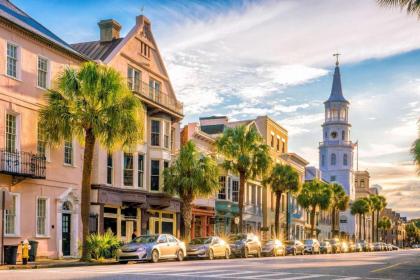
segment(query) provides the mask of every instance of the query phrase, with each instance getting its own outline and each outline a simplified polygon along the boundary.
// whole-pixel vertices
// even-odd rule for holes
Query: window
[[[283,139],[282,152],[283,153],[287,152],[286,151],[286,144],[284,140]]]
[[[171,141],[171,150],[174,151],[175,149],[175,128],[171,127],[171,135],[170,133]]]
[[[17,137],[16,132],[16,123],[17,123],[15,115],[7,114],[6,117],[6,151],[9,152],[15,152],[16,150],[16,141]]]
[[[144,156],[143,154],[139,154],[138,157],[138,186],[139,188],[143,188],[144,186]]]
[[[10,43],[8,43],[7,46],[7,75],[11,77],[17,78],[17,72],[18,54],[18,48],[17,46]]]
[[[321,158],[321,165],[324,166],[325,166],[325,155],[322,155]]]
[[[151,98],[155,101],[160,102],[160,87],[161,89],[160,83],[155,80],[151,79],[150,78],[149,85],[149,92],[150,98]]]
[[[343,129],[342,134],[342,139],[344,142],[345,138],[345,132]]]
[[[164,136],[164,147],[169,149],[170,131],[171,131],[170,122],[167,121],[163,122],[165,123]]]
[[[239,202],[239,181],[235,180],[232,180],[232,201],[235,202]]]
[[[274,135],[271,135],[271,142],[270,143],[271,147],[274,147]]]
[[[124,186],[133,186],[133,154],[125,153],[124,154],[124,161],[123,180]]]
[[[141,53],[142,55],[148,57],[146,58],[150,58],[150,48],[146,43],[142,42],[141,43]]]
[[[151,190],[154,191],[159,191],[159,183],[160,169],[160,165],[159,167],[160,162],[157,160],[151,160]]]
[[[348,158],[347,154],[344,154],[343,157],[343,165],[346,166],[348,165]]]
[[[332,154],[331,155],[331,165],[334,166],[336,165],[336,154],[334,153]]]
[[[108,153],[107,156],[107,184],[111,185],[113,180],[113,158],[111,153]]]
[[[4,233],[7,235],[16,235],[18,234],[17,227],[17,218],[18,196],[13,194],[11,195],[12,201],[10,207],[10,208],[5,210],[5,228]]]
[[[336,176],[331,176],[330,178],[330,182],[335,182],[336,180]]]
[[[224,199],[222,200],[226,199],[226,177],[224,176],[220,176],[219,179],[219,183],[220,187],[219,190],[218,199]]]
[[[262,201],[261,197],[262,199],[261,193],[261,189],[262,191],[261,187],[256,187],[257,189],[257,205],[260,205],[258,206],[262,205]]]
[[[45,133],[45,129],[38,125],[37,134],[37,152],[38,156],[46,157],[46,149],[47,143]]]
[[[48,235],[47,234],[47,204],[48,200],[45,198],[38,198],[37,201],[37,235],[44,236]]]
[[[280,151],[280,139],[281,138],[277,137],[277,151]]]
[[[256,185],[250,185],[251,191],[251,204],[256,205]]]
[[[129,89],[130,89],[135,92],[140,92],[141,73],[141,72],[129,66],[127,72],[127,80]]]
[[[364,179],[361,179],[360,182],[360,187],[363,188],[365,187],[365,183]]]
[[[151,120],[151,145],[154,146],[160,146],[160,121],[158,120]]]
[[[64,163],[70,165],[74,164],[73,163],[73,144],[71,140],[66,140],[64,143]]]
[[[48,71],[48,60],[44,58],[38,57],[38,87],[45,88],[47,88],[48,84],[47,85]]]

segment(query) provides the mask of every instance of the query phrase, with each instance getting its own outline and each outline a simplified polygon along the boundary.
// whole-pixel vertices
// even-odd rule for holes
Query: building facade
[[[4,55],[0,55],[0,128],[3,132],[0,137],[0,186],[8,189],[11,195],[11,202],[5,214],[5,225],[3,229],[5,236],[5,244],[18,244],[25,239],[38,241],[38,256],[54,258],[78,255],[78,241],[81,235],[80,204],[80,192],[82,157],[82,149],[73,138],[56,147],[47,146],[43,132],[38,125],[38,111],[45,103],[43,96],[47,89],[53,86],[53,79],[66,67],[76,67],[87,59],[75,51],[64,41],[36,21],[29,15],[8,1],[0,0],[0,52]]]
[[[355,183],[356,199],[363,198],[367,198],[371,194],[370,183],[370,175],[368,171],[355,171],[354,173]],[[373,225],[373,221],[371,213],[369,213],[365,215],[364,222],[363,220],[365,230],[362,230],[363,240],[372,241],[373,241],[372,229]]]
[[[90,232],[103,232],[110,229],[122,240],[129,241],[133,232],[140,234],[168,233],[180,236],[180,200],[162,192],[163,181],[162,172],[170,163],[180,146],[179,132],[179,122],[183,117],[183,106],[177,100],[151,29],[151,22],[143,15],[136,17],[135,25],[124,38],[119,37],[120,24],[114,20],[103,20],[98,23],[100,40],[73,44],[73,48],[91,59],[112,67],[120,72],[127,80],[128,86],[144,105],[144,141],[133,150],[127,151],[117,151],[110,153],[97,145],[94,155],[94,167],[92,173],[91,215]]]

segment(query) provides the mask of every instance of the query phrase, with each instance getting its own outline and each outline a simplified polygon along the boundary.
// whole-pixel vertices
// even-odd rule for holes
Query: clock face
[[[331,138],[335,139],[337,136],[337,131],[336,133],[335,131],[331,133]]]

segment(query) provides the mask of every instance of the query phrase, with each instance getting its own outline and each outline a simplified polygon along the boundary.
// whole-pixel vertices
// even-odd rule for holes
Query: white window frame
[[[141,92],[142,86],[142,72],[135,67],[129,64],[127,67],[127,84],[130,90],[137,92]],[[135,87],[135,72],[137,72],[139,77],[138,84],[138,88]],[[128,72],[131,70],[132,76],[131,74],[131,78],[128,74]]]
[[[21,79],[21,49],[20,45],[14,42],[10,41],[6,41],[5,52],[5,75],[10,78],[20,81]],[[8,60],[7,62],[8,54],[8,46],[9,44],[15,46],[16,48],[16,77],[12,76],[8,74]]]
[[[5,143],[5,147],[6,149],[7,137],[7,115],[9,115],[14,116],[16,120],[15,125],[15,151],[9,151],[11,152],[20,151],[20,115],[15,112],[10,111],[6,111],[5,116],[5,124],[4,131]]]
[[[64,166],[75,166],[75,144],[73,139],[69,141],[67,141],[65,140],[63,144],[63,162]],[[66,150],[66,146],[65,148],[66,142],[70,142],[71,144],[72,149],[71,154],[72,159],[71,163],[66,163],[66,157],[65,159]]]
[[[239,201],[239,188],[240,188],[239,184],[239,180],[235,179],[232,179],[232,202],[234,202],[238,203]],[[236,185],[237,189],[235,192],[234,188],[234,185]],[[236,193],[236,198],[238,199],[234,199],[234,193]]]
[[[122,184],[124,187],[131,188],[135,187],[136,182],[135,181],[135,158],[136,158],[134,153],[127,153],[123,152],[122,155]],[[132,157],[132,177],[132,185],[125,185],[124,178],[124,173],[126,169],[125,168],[125,154],[133,156]],[[129,170],[128,168],[127,170]]]
[[[152,158],[149,160],[150,168],[149,178],[150,184],[150,192],[157,192],[161,191],[161,186],[163,181],[162,174],[161,161],[160,159]],[[159,169],[159,174],[157,175],[153,175],[152,172],[153,170],[152,165],[152,161],[155,161],[159,163],[158,165]],[[158,190],[152,190],[152,177],[158,177]]]
[[[161,119],[151,118],[150,123],[150,146],[155,147],[162,147],[163,145],[162,137],[163,127]],[[158,141],[159,141],[158,145],[156,145],[152,144],[152,132],[153,134],[152,127],[153,129],[152,123],[155,121],[159,123],[159,128]]]
[[[37,56],[37,62],[36,60],[37,65],[36,70],[37,68],[37,79],[36,84],[37,82],[37,88],[44,90],[48,89],[50,86],[50,72],[51,74],[50,67],[50,61],[47,57],[40,55]],[[41,59],[46,60],[47,69],[46,76],[45,87],[40,86],[39,83],[39,60]]]
[[[45,156],[44,154],[46,161],[50,162],[51,161],[50,158],[50,147],[46,141],[45,142]],[[39,135],[40,137],[39,131],[40,127],[38,123],[37,132],[37,155],[39,155],[38,146],[39,148]]]
[[[219,186],[219,190],[217,194],[217,199],[220,200],[227,200],[227,194],[226,177],[228,176],[221,175],[218,179],[218,183],[220,187]],[[221,193],[222,187],[222,181],[223,181],[224,185],[224,191],[222,192]],[[220,197],[220,195],[224,195],[226,197],[222,198]],[[224,180],[222,180],[222,176],[224,179]]]
[[[170,121],[165,120],[163,123],[164,123],[163,138],[163,145],[165,149],[170,149],[171,143],[171,126]]]
[[[144,153],[138,153],[137,156],[137,187],[141,189],[145,189],[145,169],[146,157]],[[142,170],[140,170],[139,160],[141,156],[142,158]],[[140,183],[139,179],[139,175],[141,171],[142,175],[142,180]]]
[[[15,232],[13,233],[6,233],[6,228],[4,225],[4,230],[3,228],[5,238],[6,237],[19,237],[20,235],[20,213],[21,197],[20,193],[10,193],[11,196],[15,196],[16,197],[15,210]],[[6,216],[4,222],[6,223]]]
[[[114,181],[114,165],[115,167],[113,153],[109,152],[107,152],[106,157],[106,185],[112,185]],[[108,182],[108,169],[111,168],[111,182]],[[108,161],[109,155],[111,158],[111,166],[108,165]]]
[[[35,213],[36,232],[36,236],[37,238],[42,237],[50,237],[50,198],[45,196],[38,196],[36,197],[36,201],[35,208],[36,206]],[[38,203],[39,199],[44,199],[45,201],[45,208],[46,206],[45,213],[45,234],[39,234],[38,229]]]

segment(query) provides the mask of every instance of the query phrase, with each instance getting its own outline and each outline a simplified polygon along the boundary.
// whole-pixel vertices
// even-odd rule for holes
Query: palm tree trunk
[[[188,243],[190,241],[191,237],[191,232],[192,212],[192,202],[193,200],[189,197],[183,197],[182,200],[181,211],[183,219],[184,227],[184,240],[185,238]]]
[[[336,212],[336,208],[334,206],[332,209],[332,223],[331,228],[332,238],[335,238],[335,226],[336,214],[335,216]]]
[[[275,193],[276,195],[275,215],[275,224],[276,238],[280,239],[280,220],[279,222],[280,216],[280,204],[282,193],[283,192],[279,191]]]
[[[239,206],[239,232],[242,233],[244,232],[243,223],[243,209],[244,205],[245,189],[245,174],[242,172],[239,173],[240,180],[239,199],[238,208]]]
[[[374,242],[374,231],[375,233],[374,227],[375,229],[374,225],[375,219],[374,220],[375,211],[372,211],[372,219],[371,228],[372,226],[371,231],[371,241]]]
[[[89,254],[88,249],[86,245],[86,241],[89,234],[89,225],[90,203],[91,177],[92,164],[93,160],[93,155],[95,144],[96,139],[92,129],[85,129],[85,144],[83,164],[82,177],[81,217],[82,221],[82,255],[81,260],[85,261],[89,259]]]
[[[366,240],[366,227],[365,218],[365,214],[363,214],[363,239]]]
[[[362,217],[361,219],[362,215],[360,213],[359,215],[359,240],[362,240],[362,229],[361,231],[362,225]]]
[[[289,235],[290,237],[289,231],[290,233],[289,226],[290,226],[289,223],[289,192],[286,192],[286,230],[285,239],[288,240],[289,240]]]
[[[378,243],[379,240],[379,229],[378,225],[379,217],[379,209],[376,213],[376,237]]]
[[[313,209],[312,209],[310,214],[311,228],[311,234],[312,238],[316,238],[315,229],[315,218],[316,210],[314,206]]]

